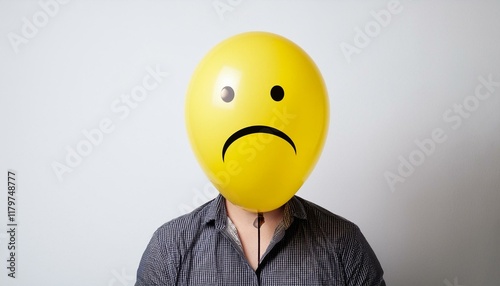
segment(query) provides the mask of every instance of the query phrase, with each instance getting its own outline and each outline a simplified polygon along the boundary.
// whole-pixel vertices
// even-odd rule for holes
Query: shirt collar
[[[209,203],[208,207],[208,211],[204,221],[205,225],[213,221],[215,224],[216,229],[224,229],[226,225],[227,215],[227,213],[225,205],[225,198],[221,195],[219,194],[216,198]]]
[[[293,196],[287,203],[287,205],[289,208],[290,214],[294,217],[300,219],[307,220],[307,215],[301,198],[297,196]]]

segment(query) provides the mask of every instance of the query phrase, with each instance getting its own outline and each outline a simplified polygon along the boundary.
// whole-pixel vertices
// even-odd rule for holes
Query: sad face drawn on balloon
[[[327,91],[320,73],[315,64],[303,50],[292,42],[278,35],[262,32],[249,32],[232,37],[222,42],[212,49],[199,64],[191,79],[186,98],[186,124],[192,148],[202,168],[210,180],[223,196],[233,203],[251,211],[264,212],[278,208],[291,198],[302,185],[312,170],[321,152],[327,132],[329,115]]]
[[[258,133],[265,133],[274,135],[279,137],[288,142],[292,146],[295,153],[296,153],[296,148],[294,143],[292,139],[283,132],[273,127],[264,125],[253,125],[241,129],[236,132],[229,137],[226,141],[222,149],[222,159],[224,162],[225,153],[227,149],[233,142],[242,137],[248,135]],[[281,101],[284,96],[284,92],[282,87],[276,84],[271,90],[270,94],[274,101]],[[221,94],[221,98],[226,102],[230,102],[234,96],[234,90],[230,87],[227,86],[222,89]]]

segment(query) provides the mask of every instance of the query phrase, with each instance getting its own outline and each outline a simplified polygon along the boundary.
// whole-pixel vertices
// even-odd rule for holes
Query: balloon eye
[[[221,99],[225,102],[227,103],[232,101],[234,98],[234,90],[229,86],[225,86],[221,91]]]
[[[273,86],[270,92],[270,94],[273,100],[277,101],[281,101],[284,97],[284,91],[282,87],[278,85],[274,85],[276,86]]]

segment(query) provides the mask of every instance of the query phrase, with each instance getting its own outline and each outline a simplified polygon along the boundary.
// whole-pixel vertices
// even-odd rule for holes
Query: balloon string
[[[260,264],[260,256],[261,258],[260,251],[260,230],[261,226],[264,222],[264,218],[263,214],[259,212],[257,215],[256,224],[256,226],[258,230],[257,235],[258,233],[258,238],[257,243],[258,241],[257,247],[258,261],[257,259],[258,264],[257,265],[257,269],[259,268]],[[255,227],[255,222],[254,225]]]
[[[258,269],[260,265],[260,214],[258,214],[258,221],[259,219],[258,228],[258,252],[257,250],[258,254],[258,258],[257,263],[258,261],[257,268]]]

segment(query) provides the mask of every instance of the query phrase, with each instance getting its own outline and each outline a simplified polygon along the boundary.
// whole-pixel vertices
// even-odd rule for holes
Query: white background
[[[387,285],[498,285],[500,281],[500,90],[500,1],[399,1],[398,10],[384,26],[376,23],[372,14],[388,8],[388,1],[74,1],[66,3],[43,1],[0,1],[0,223],[0,285],[133,285],[139,260],[154,230],[165,222],[206,201],[215,194],[191,152],[184,125],[184,96],[192,71],[207,51],[225,38],[245,31],[260,30],[280,34],[300,45],[316,62],[326,81],[331,103],[331,124],[324,152],[313,173],[298,194],[358,224],[375,251],[384,269]],[[7,169],[17,171],[17,279],[7,277]],[[67,148],[75,149],[86,140],[82,131],[98,128],[101,120],[108,120],[114,127],[86,156],[59,180],[52,166],[57,163],[66,165]],[[148,68],[168,73],[127,116],[113,111],[110,105],[142,84]],[[401,160],[418,163],[412,172],[391,187],[384,174],[391,172],[397,176]],[[425,155],[414,141],[427,142],[435,130],[440,130],[445,139]],[[487,99],[477,100],[475,88],[481,84],[480,77],[496,82]],[[364,45],[360,45],[360,31],[368,28],[373,30]],[[350,55],[342,52],[341,45],[350,45],[358,50]],[[455,106],[465,104],[470,110],[461,114],[454,111]],[[36,26],[36,32],[27,28],[27,21]]]

